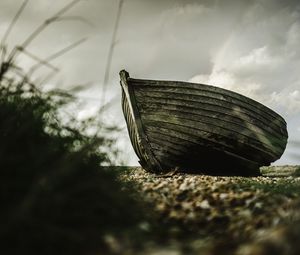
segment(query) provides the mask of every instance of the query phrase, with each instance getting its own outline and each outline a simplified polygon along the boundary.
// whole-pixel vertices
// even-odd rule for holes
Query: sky
[[[300,1],[262,0],[225,0],[124,0],[113,55],[107,88],[106,99],[111,104],[104,115],[107,121],[118,125],[123,128],[118,135],[117,142],[123,160],[129,165],[137,165],[137,159],[131,147],[121,109],[121,91],[118,74],[120,70],[126,69],[132,77],[140,78],[178,80],[209,84],[232,90],[254,99],[273,109],[285,118],[288,124],[289,140],[285,154],[274,164],[300,164],[300,10]],[[50,63],[61,70],[42,86],[46,89],[55,87],[70,90],[80,84],[85,88],[78,95],[83,104],[74,112],[80,118],[96,114],[101,101],[106,64],[120,0],[82,0],[64,15],[64,20],[50,24],[26,49],[32,54],[44,58],[82,38],[89,38],[84,43]],[[8,48],[20,45],[33,30],[71,1],[63,0],[30,0],[7,40]],[[0,0],[0,38],[2,37],[23,0]],[[18,64],[27,71],[35,62],[24,54],[18,58]],[[49,68],[44,67],[34,76],[39,82],[50,72]]]

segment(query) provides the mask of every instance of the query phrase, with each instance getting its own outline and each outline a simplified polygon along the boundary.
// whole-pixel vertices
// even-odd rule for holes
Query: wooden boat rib
[[[236,172],[241,175],[256,174],[260,166],[267,165],[281,157],[285,149],[288,137],[285,120],[279,115],[265,106],[251,99],[231,91],[208,85],[174,81],[164,81],[132,79],[124,69],[120,74],[122,90],[122,106],[131,142],[141,164],[146,170],[154,172],[166,172],[176,168],[185,171],[198,171],[212,173],[232,173]]]

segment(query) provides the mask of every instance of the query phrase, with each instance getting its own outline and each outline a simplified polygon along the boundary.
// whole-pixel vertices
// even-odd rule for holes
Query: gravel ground
[[[263,176],[257,177],[227,177],[174,173],[159,175],[148,173],[140,168],[133,168],[122,177],[126,181],[132,181],[144,199],[153,205],[154,210],[159,215],[158,220],[162,228],[169,228],[167,244],[162,246],[152,245],[146,247],[142,254],[172,255],[187,254],[233,254],[242,255],[285,254],[289,255],[300,254],[300,227],[298,223],[300,219],[300,180],[298,166],[287,166],[283,167],[271,167],[262,169]]]

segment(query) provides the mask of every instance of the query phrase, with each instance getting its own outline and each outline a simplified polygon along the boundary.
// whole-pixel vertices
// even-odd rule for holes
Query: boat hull
[[[146,170],[154,172],[166,172],[176,169],[189,172],[194,172],[224,174],[229,173],[245,175],[257,174],[260,166],[265,166],[280,158],[285,149],[288,137],[286,123],[282,117],[267,107],[251,99],[234,92],[217,87],[201,84],[173,81],[164,81],[132,79],[126,71],[120,71],[122,91],[122,106],[132,144],[141,164]]]

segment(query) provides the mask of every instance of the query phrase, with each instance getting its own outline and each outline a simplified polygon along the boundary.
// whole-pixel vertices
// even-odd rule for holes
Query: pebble
[[[193,233],[199,231],[210,236],[212,231],[223,235],[227,237],[233,237],[243,240],[247,240],[263,230],[268,229],[283,224],[291,219],[300,218],[299,210],[294,210],[296,201],[300,201],[299,191],[295,196],[291,197],[278,193],[271,193],[257,187],[254,183],[276,185],[283,182],[296,184],[300,186],[300,178],[292,177],[272,177],[267,176],[253,177],[225,177],[202,175],[174,174],[168,177],[162,177],[147,172],[140,168],[135,168],[132,172],[126,173],[122,178],[126,181],[133,181],[145,200],[156,205],[154,207],[157,213],[163,217],[163,223],[173,219],[185,225],[185,229],[190,229]],[[243,250],[241,247],[238,254],[242,254]],[[243,182],[245,185],[238,185]],[[298,204],[300,209],[300,202]]]

